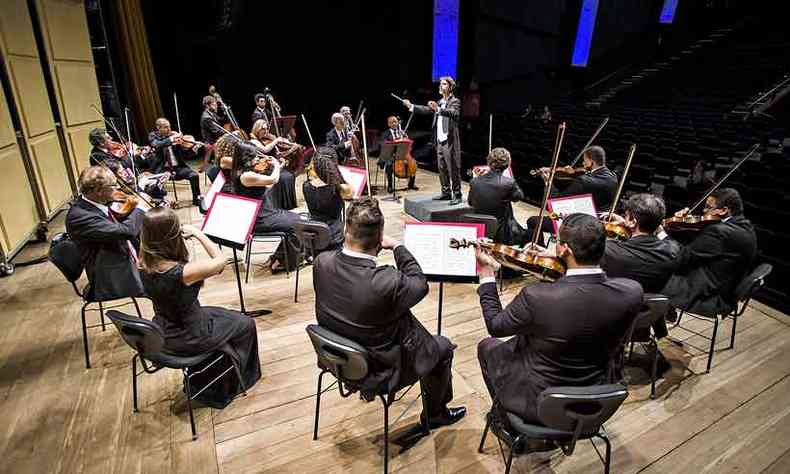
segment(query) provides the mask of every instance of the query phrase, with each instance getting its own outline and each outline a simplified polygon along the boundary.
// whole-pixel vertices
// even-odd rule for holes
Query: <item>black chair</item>
[[[627,397],[628,393],[626,387],[620,384],[609,384],[584,387],[551,387],[541,393],[537,402],[537,413],[541,424],[528,423],[516,414],[497,409],[497,401],[488,416],[478,452],[482,453],[487,434],[499,411],[505,412],[508,423],[515,435],[515,440],[501,429],[492,429],[499,442],[501,454],[506,465],[506,474],[510,472],[514,454],[528,454],[534,452],[561,449],[564,455],[569,456],[573,454],[577,441],[589,439],[604,466],[604,473],[609,473],[611,461],[611,445],[603,425],[617,410]],[[597,437],[604,441],[606,449],[603,458],[592,439]],[[509,447],[509,455],[506,459],[502,447],[503,442]]]
[[[485,227],[485,236],[490,239],[494,239],[498,226],[498,222],[496,217],[485,214],[471,213],[460,215],[459,221],[465,223],[483,224]]]
[[[629,346],[629,354],[628,361],[632,358],[634,343],[648,343],[645,349],[649,349],[651,360],[651,399],[655,399],[655,384],[657,376],[657,370],[658,350],[657,341],[652,330],[653,324],[667,314],[669,307],[669,299],[667,296],[658,294],[644,294],[644,305],[642,311],[637,315],[627,333],[626,342]]]
[[[324,249],[330,245],[331,241],[331,231],[328,225],[322,222],[309,220],[307,221],[299,221],[294,226],[294,231],[300,243],[300,260],[304,261],[307,250],[312,260],[316,257],[316,252]],[[297,303],[298,293],[300,265],[297,265],[296,272],[294,298],[294,302]]]
[[[93,297],[89,282],[81,291],[76,283],[84,271],[79,250],[76,243],[71,239],[67,233],[58,233],[52,239],[48,255],[49,259],[71,284],[75,292],[83,301],[81,309],[82,334],[86,368],[91,368],[87,333],[87,329],[99,327],[104,331],[106,327],[103,303],[118,300],[99,300]],[[96,311],[87,307],[94,303],[98,304],[101,323],[89,326],[86,322],[86,311]],[[139,306],[135,297],[130,297],[138,315],[142,317]]]
[[[318,386],[316,396],[316,403],[313,440],[318,440],[318,432],[321,394],[329,390],[337,383],[341,397],[347,398],[360,388],[369,374],[370,366],[370,356],[366,348],[319,325],[308,325],[306,329],[316,352],[318,366],[321,371],[318,377]],[[402,399],[414,385],[410,385],[399,397],[397,392],[389,392],[385,389],[373,395],[379,397],[384,407],[384,473],[388,473],[389,413],[389,408],[396,401]],[[322,391],[322,379],[325,373],[330,373],[337,379],[331,386]],[[424,413],[429,413],[426,397],[421,387],[421,395]],[[427,422],[422,422],[422,435],[426,436],[430,434],[430,429]],[[404,411],[402,415],[410,408],[411,404]]]
[[[269,232],[267,233],[253,233],[250,237],[246,245],[245,266],[245,283],[248,283],[249,272],[251,264],[251,257],[257,253],[252,252],[252,246],[254,242],[264,242],[269,243],[278,242],[278,248],[288,245],[288,235],[284,232]],[[283,252],[285,261],[286,277],[290,276],[288,257],[288,252],[284,247]]]
[[[743,278],[736,287],[735,292],[735,304],[727,313],[714,315],[695,314],[687,312],[681,308],[676,321],[673,327],[680,327],[687,331],[710,341],[707,363],[706,373],[710,372],[712,363],[717,332],[720,322],[728,317],[732,317],[732,328],[729,349],[733,349],[735,340],[736,328],[738,318],[742,316],[752,297],[764,286],[764,279],[770,274],[774,267],[771,264],[763,263],[758,266]],[[680,326],[681,318],[685,313],[696,319],[712,321],[714,325],[712,336],[708,337],[700,333],[686,327]],[[678,344],[682,346],[682,342],[676,341],[672,341]]]
[[[124,341],[137,352],[132,359],[133,411],[138,413],[137,376],[143,373],[153,374],[164,368],[177,369],[182,371],[186,395],[186,400],[190,421],[193,441],[197,439],[197,435],[192,405],[192,400],[228,373],[234,369],[239,385],[246,397],[246,389],[238,367],[231,362],[230,366],[210,382],[193,394],[193,388],[191,384],[191,378],[204,372],[227,356],[220,352],[210,352],[188,357],[181,357],[163,353],[164,343],[164,334],[159,325],[155,322],[132,316],[115,310],[111,310],[106,314],[116,327]],[[144,372],[137,372],[137,364],[138,358]]]

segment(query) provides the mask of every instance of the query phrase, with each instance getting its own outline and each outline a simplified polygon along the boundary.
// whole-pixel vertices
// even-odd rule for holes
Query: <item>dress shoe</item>
[[[418,188],[416,185],[412,185],[407,188],[410,190],[419,190],[419,186]]]
[[[432,197],[432,200],[436,201],[451,200],[451,196],[448,194],[443,194]]]
[[[444,413],[430,418],[429,423],[429,427],[432,429],[453,424],[462,419],[467,413],[466,407],[461,406],[456,408],[446,408]],[[421,422],[424,423],[424,414],[421,414]]]
[[[460,204],[461,204],[462,200],[461,196],[455,196],[451,199],[450,204],[452,206]]]

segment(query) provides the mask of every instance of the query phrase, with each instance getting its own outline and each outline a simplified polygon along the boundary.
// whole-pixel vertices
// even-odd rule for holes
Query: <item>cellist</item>
[[[396,116],[391,116],[387,118],[387,128],[382,134],[380,138],[382,144],[386,142],[398,141],[409,138],[408,137],[407,133],[401,128],[400,121]],[[379,167],[384,169],[384,171],[387,177],[387,192],[392,194],[394,185],[393,170],[393,162],[387,162],[379,161]],[[419,189],[415,184],[415,176],[408,177],[408,189],[413,190],[417,190]]]

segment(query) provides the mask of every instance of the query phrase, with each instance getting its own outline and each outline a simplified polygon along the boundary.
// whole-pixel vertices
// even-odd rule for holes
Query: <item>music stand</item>
[[[297,119],[296,115],[290,115],[286,116],[275,117],[275,120],[279,129],[280,135],[284,137],[289,135],[294,126]],[[270,129],[274,129],[271,126]]]
[[[254,317],[270,314],[272,310],[262,309],[251,311],[246,310],[239,269],[237,251],[242,250],[248,245],[261,204],[261,201],[230,194],[219,192],[213,199],[204,219],[202,230],[214,242],[231,248],[233,252],[234,266],[238,289],[241,312],[247,316]]]
[[[402,142],[385,141],[382,145],[379,157],[379,160],[387,164],[391,165],[392,191],[392,195],[381,199],[387,201],[400,202],[400,197],[397,193],[395,180],[394,163],[395,161],[404,157],[409,143],[404,141]]]

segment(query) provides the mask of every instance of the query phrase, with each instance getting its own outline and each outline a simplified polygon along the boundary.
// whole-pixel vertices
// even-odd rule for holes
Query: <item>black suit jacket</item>
[[[432,126],[433,130],[433,141],[437,144],[437,126],[438,120],[443,120],[444,129],[448,131],[448,143],[450,147],[460,153],[460,145],[459,122],[462,108],[460,99],[452,95],[448,100],[444,109],[440,109],[436,114],[429,106],[415,105],[413,111],[418,114],[429,115],[434,115]]]
[[[733,216],[729,220],[711,225],[704,229],[690,244],[683,247],[674,263],[674,274],[662,292],[668,296],[672,305],[693,313],[711,316],[729,311],[736,304],[734,290],[745,274],[751,270],[757,251],[757,241],[753,226],[749,220],[742,216]]]
[[[217,113],[213,113],[208,109],[204,109],[200,121],[201,135],[204,143],[213,145],[217,139],[224,135],[226,132],[221,126],[229,122],[229,120],[222,110],[220,108]]]
[[[523,200],[524,194],[514,179],[503,175],[502,171],[496,170],[492,170],[481,176],[476,177],[471,180],[468,198],[469,205],[478,213],[497,217],[497,229],[495,241],[510,245],[523,243],[525,231],[514,218],[511,202]]]
[[[343,140],[338,136],[335,128],[333,128],[327,132],[325,136],[325,142],[326,146],[333,148],[336,152],[338,163],[343,164],[345,160],[351,156],[352,152],[351,148],[346,148]]]
[[[561,192],[554,191],[551,195],[559,197],[591,193],[593,198],[597,211],[602,212],[609,211],[615,196],[618,185],[618,180],[616,175],[610,170],[604,166],[574,179],[570,185]]]
[[[177,167],[187,167],[188,165],[184,159],[190,155],[194,155],[194,152],[186,150],[180,146],[173,146],[173,142],[169,136],[161,136],[156,130],[149,134],[149,143],[153,150],[153,152],[148,159],[148,170],[155,174],[164,172],[172,169],[169,157],[168,149],[172,149],[176,159]]]
[[[139,275],[131,256],[127,242],[132,242],[136,247],[144,213],[137,208],[122,222],[114,222],[95,206],[80,197],[73,201],[66,218],[66,230],[79,249],[83,265],[90,283],[89,297],[99,301],[142,295],[143,289]]]
[[[516,336],[501,344],[485,357],[497,398],[503,407],[527,420],[537,421],[536,406],[538,396],[544,389],[554,386],[584,386],[608,382],[613,378],[611,363],[629,326],[642,306],[643,291],[636,281],[625,279],[611,279],[601,274],[564,277],[553,283],[540,283],[524,288],[506,308],[502,309],[495,282],[480,285],[478,292],[488,332],[495,337]]]
[[[675,241],[668,238],[662,240],[652,235],[640,235],[625,241],[607,239],[605,253],[601,266],[609,277],[622,278],[630,278],[640,283],[646,293],[660,293],[672,275],[675,267],[675,261],[680,251],[680,245]]]
[[[426,278],[416,260],[404,246],[399,246],[394,251],[397,268],[390,266],[377,266],[372,260],[348,256],[341,251],[323,252],[316,257],[313,269],[317,320],[320,325],[338,334],[351,339],[369,349],[374,360],[373,375],[366,385],[367,389],[375,388],[385,377],[393,376],[389,388],[401,387],[412,383],[429,372],[439,362],[439,347],[436,341],[416,319],[410,310],[426,296],[429,290]]]
[[[269,123],[269,119],[267,113],[265,109],[263,110],[259,109],[256,105],[256,107],[253,111],[251,117],[251,128],[255,123],[258,119],[263,119]]]

